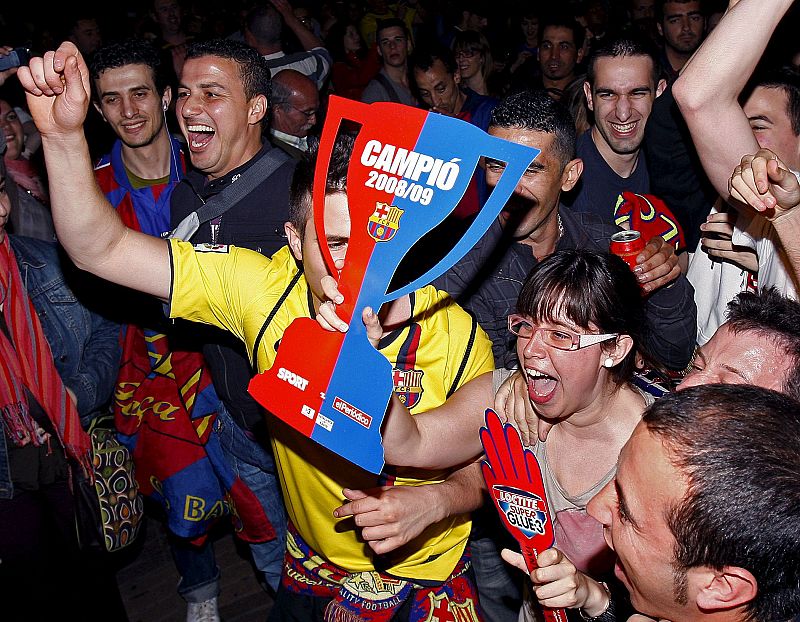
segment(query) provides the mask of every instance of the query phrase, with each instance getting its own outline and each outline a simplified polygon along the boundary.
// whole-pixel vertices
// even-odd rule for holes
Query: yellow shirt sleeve
[[[182,318],[215,326],[226,330],[245,341],[245,327],[248,310],[260,302],[269,285],[270,259],[254,251],[237,247],[205,244],[196,247],[187,242],[172,239],[169,244],[172,264],[172,282],[169,309],[169,318]]]

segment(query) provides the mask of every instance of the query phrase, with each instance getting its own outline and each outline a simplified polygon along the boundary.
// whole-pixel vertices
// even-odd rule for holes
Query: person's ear
[[[108,122],[104,115],[104,114],[98,102],[94,100],[93,99],[93,104],[95,108],[105,122]]]
[[[564,192],[568,192],[574,188],[583,172],[584,164],[580,158],[576,158],[569,162],[563,170],[561,182],[562,182],[561,189]]]
[[[292,254],[297,261],[302,262],[303,258],[302,245],[302,237],[293,224],[287,221],[284,225],[284,229],[288,239],[288,245]]]
[[[583,85],[584,92],[586,99],[588,109],[593,112],[594,111],[592,91],[591,86],[588,81],[585,81]]]
[[[662,95],[667,86],[667,84],[665,80],[664,79],[660,79],[657,84],[656,89],[656,97],[658,97]]]
[[[656,22],[657,29],[659,36],[663,37],[663,28],[661,23],[659,21],[657,24]]]
[[[262,94],[258,94],[250,100],[248,119],[250,125],[255,125],[261,122],[266,115],[268,106],[266,97]]]
[[[758,591],[757,581],[751,572],[744,568],[733,566],[724,566],[720,571],[708,567],[694,568],[688,571],[691,577],[691,582],[699,588],[695,597],[696,603],[701,610],[710,612],[721,611],[728,611],[734,608],[742,607],[756,598]]]
[[[581,47],[581,48],[577,50],[576,63],[576,64],[580,64],[583,60],[584,56],[584,46]]]
[[[453,78],[456,85],[459,85],[461,81],[461,77],[460,70],[459,68],[456,68],[453,74]]]
[[[617,337],[615,341],[606,342],[614,344],[607,350],[603,350],[601,358],[601,365],[608,368],[616,366],[624,360],[633,347],[633,339],[628,335],[622,334]]]
[[[162,96],[162,108],[165,113],[171,104],[172,96],[171,86],[167,85],[164,89]]]

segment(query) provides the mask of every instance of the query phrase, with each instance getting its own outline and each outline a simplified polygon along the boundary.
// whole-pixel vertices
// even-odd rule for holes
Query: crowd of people
[[[0,76],[0,415],[0,584],[9,596],[2,619],[44,619],[67,613],[81,619],[126,620],[109,555],[83,550],[76,536],[73,471],[89,469],[89,425],[111,413],[118,438],[131,452],[149,513],[167,532],[188,622],[218,620],[219,572],[208,531],[228,520],[247,546],[274,620],[366,621],[539,620],[562,607],[570,621],[800,622],[800,182],[800,77],[793,0],[584,0],[565,2],[402,0],[202,3],[154,0],[147,6],[42,16],[0,7],[0,61],[31,53]],[[327,331],[349,330],[336,310],[345,300],[324,254],[342,271],[352,235],[347,178],[359,127],[344,122],[334,145],[323,189],[314,187],[319,138],[331,96],[408,106],[459,119],[494,137],[538,150],[496,219],[471,250],[432,283],[377,308],[355,310],[373,346],[392,364],[395,391],[381,427],[386,467],[376,476],[321,447],[261,407],[247,392],[251,378],[274,363],[285,330],[297,318],[315,318]],[[530,569],[502,525],[482,479],[480,429],[491,405],[517,430],[540,464],[556,541]],[[476,168],[451,216],[396,267],[394,286],[432,267],[468,228],[506,172],[508,163],[486,156]],[[624,230],[638,231],[644,244],[628,263],[609,251]],[[324,196],[324,239],[318,238],[311,195]]]

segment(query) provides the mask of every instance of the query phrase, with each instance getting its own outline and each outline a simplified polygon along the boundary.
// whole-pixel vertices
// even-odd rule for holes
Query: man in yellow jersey
[[[427,620],[478,619],[477,604],[466,545],[471,522],[465,513],[480,503],[478,486],[469,467],[467,475],[447,478],[449,471],[419,471],[387,468],[380,478],[355,467],[271,417],[273,446],[290,521],[285,573],[273,612],[275,619],[298,619]],[[62,244],[78,266],[119,284],[143,291],[169,302],[170,315],[224,327],[244,341],[258,371],[270,367],[284,329],[297,317],[314,317],[324,299],[320,281],[327,273],[313,223],[311,207],[312,164],[305,164],[293,183],[289,222],[285,228],[290,244],[269,259],[249,250],[223,246],[193,247],[185,242],[157,240],[126,228],[95,185],[82,125],[88,103],[88,77],[83,60],[72,45],[65,42],[57,52],[33,60],[19,77],[29,94],[29,105],[42,135],[53,187],[60,189],[53,201],[54,219]],[[487,401],[493,364],[490,341],[470,316],[433,287],[426,287],[379,310],[384,332],[377,348],[394,364],[397,380],[417,377],[418,387],[411,414],[441,406],[452,392],[455,402],[480,409]],[[418,486],[431,509],[410,541],[387,554],[375,555],[376,544],[362,539],[359,529],[368,525],[353,519],[336,520],[332,512],[342,504],[342,490],[373,490],[385,484]],[[326,241],[339,269],[343,264],[351,231],[346,194],[348,142],[340,142],[332,159],[326,190]]]

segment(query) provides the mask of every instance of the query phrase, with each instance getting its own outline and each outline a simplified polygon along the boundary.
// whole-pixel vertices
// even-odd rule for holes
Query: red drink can
[[[610,248],[610,252],[620,257],[629,266],[632,271],[636,265],[636,257],[645,247],[645,242],[639,231],[631,230],[616,232],[611,237]]]

